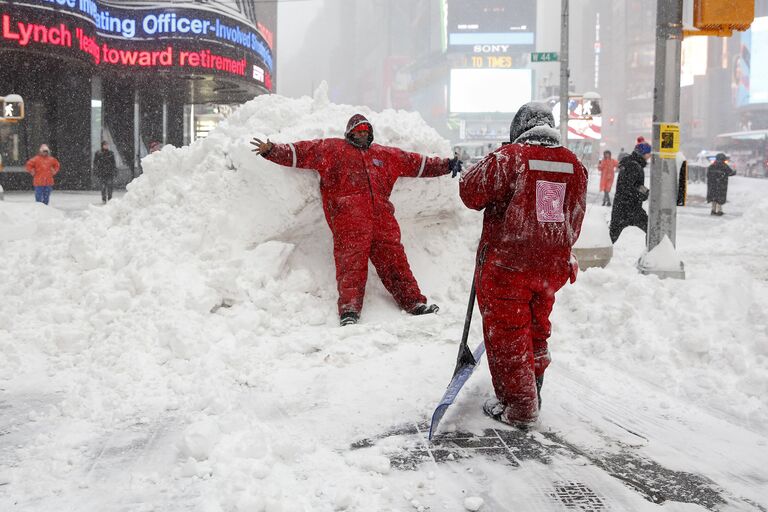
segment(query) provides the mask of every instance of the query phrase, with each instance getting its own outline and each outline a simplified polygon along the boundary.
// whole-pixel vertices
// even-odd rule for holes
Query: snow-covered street
[[[552,361],[544,384],[541,426],[527,434],[505,429],[482,414],[481,404],[494,393],[484,361],[441,423],[441,438],[429,445],[423,428],[449,381],[461,335],[482,216],[460,204],[457,179],[400,180],[392,197],[413,271],[428,298],[441,306],[438,314],[415,318],[398,310],[371,267],[361,324],[339,328],[330,234],[320,205],[316,173],[278,167],[252,154],[248,142],[254,135],[282,142],[341,135],[348,116],[359,111],[370,118],[379,143],[446,157],[452,148],[416,114],[331,104],[321,86],[313,99],[261,96],[244,105],[206,137],[185,148],[168,147],[143,159],[144,174],[128,186],[127,194],[102,207],[97,194],[84,201],[54,192],[50,209],[11,195],[0,206],[0,511],[194,511],[205,512],[312,511],[610,510],[627,511],[768,510],[768,180],[732,177],[725,217],[710,216],[703,183],[689,185],[689,205],[678,209],[677,248],[687,273],[684,282],[640,275],[634,265],[644,249],[644,233],[626,228],[606,269],[588,269],[558,294],[553,314]],[[589,208],[608,219],[611,210],[600,206],[596,175],[590,174]],[[480,316],[476,310],[469,344],[481,342]]]

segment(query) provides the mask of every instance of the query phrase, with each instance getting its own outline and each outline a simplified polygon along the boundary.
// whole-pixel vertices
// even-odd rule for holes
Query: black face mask
[[[360,141],[351,135],[347,136],[347,140],[354,146],[362,149],[366,149],[370,147],[372,138],[369,131],[368,137],[362,141]]]

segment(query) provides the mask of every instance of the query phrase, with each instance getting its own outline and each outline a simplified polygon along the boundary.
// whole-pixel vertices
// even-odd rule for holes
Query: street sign
[[[660,123],[660,157],[667,159],[674,159],[679,150],[680,142],[680,128],[679,123]]]
[[[558,52],[531,52],[531,62],[558,62],[559,58]]]

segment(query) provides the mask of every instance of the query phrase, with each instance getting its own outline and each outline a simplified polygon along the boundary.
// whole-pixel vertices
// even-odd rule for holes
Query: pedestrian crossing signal
[[[731,35],[733,30],[746,31],[754,20],[755,0],[694,0],[694,26],[703,31],[720,33],[717,35]]]
[[[4,97],[0,97],[0,120],[12,121],[24,119],[24,102],[22,97],[16,94],[12,94]]]

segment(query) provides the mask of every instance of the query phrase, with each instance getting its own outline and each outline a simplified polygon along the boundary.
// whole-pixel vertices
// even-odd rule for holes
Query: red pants
[[[539,271],[505,268],[493,261],[484,263],[477,281],[477,296],[482,316],[485,343],[492,380],[497,397],[508,409],[507,418],[520,421],[534,421],[538,416],[538,402],[535,379],[543,375],[550,361],[547,341],[551,333],[550,315],[555,299],[555,292],[565,284],[569,276],[567,265],[561,269],[551,268]]]
[[[339,314],[350,311],[361,313],[368,273],[368,259],[372,262],[383,284],[401,308],[409,312],[417,303],[426,303],[426,298],[421,292],[415,278],[412,273],[403,247],[399,240],[399,229],[396,238],[389,237],[382,239],[369,231],[362,230],[348,231],[339,230],[339,234],[334,234],[334,256],[339,297],[338,302]]]

